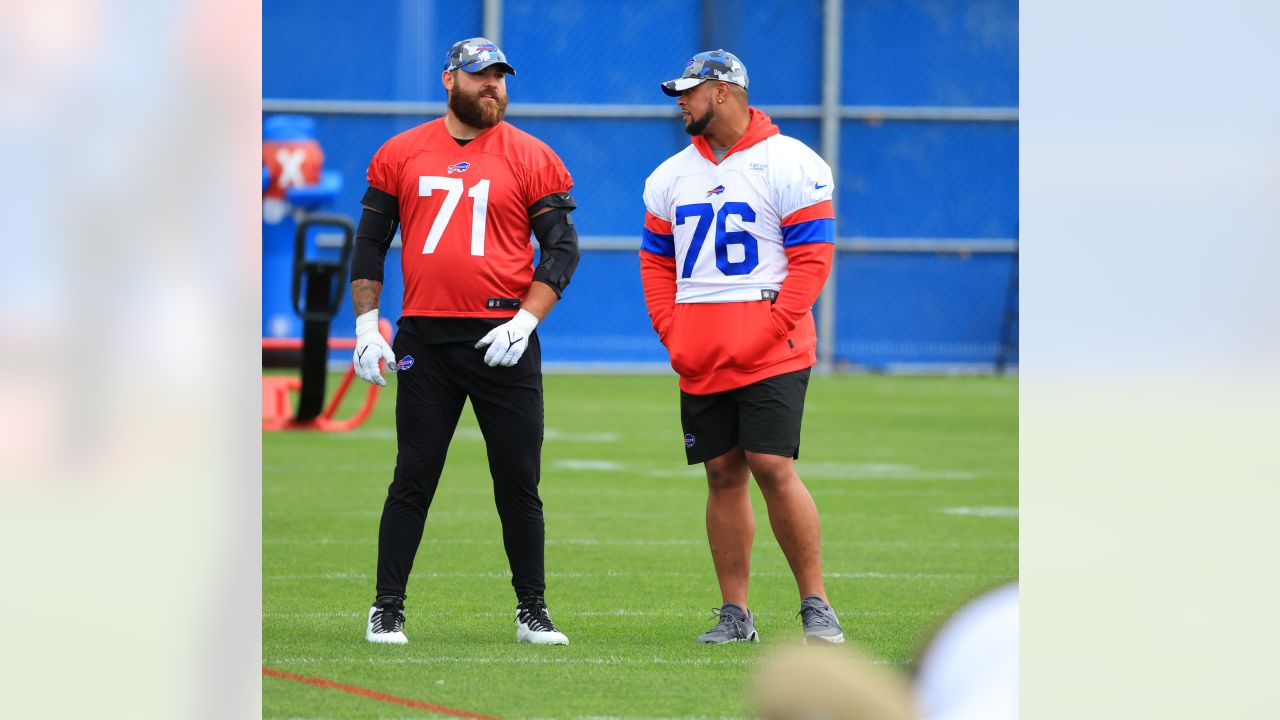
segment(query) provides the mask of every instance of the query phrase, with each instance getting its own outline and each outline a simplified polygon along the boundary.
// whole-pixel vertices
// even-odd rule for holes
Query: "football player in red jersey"
[[[372,158],[352,262],[351,287],[357,326],[356,373],[367,382],[386,385],[378,364],[397,372],[397,459],[379,529],[376,599],[369,612],[366,640],[378,643],[407,643],[403,628],[407,582],[453,434],[465,401],[469,398],[486,441],[489,462],[517,604],[517,641],[539,644],[568,644],[567,638],[552,624],[545,601],[543,512],[538,490],[543,429],[543,396],[539,340],[535,330],[568,285],[580,256],[572,219],[571,177],[560,159],[547,145],[503,120],[507,103],[506,76],[516,73],[496,44],[477,36],[451,46],[441,78],[449,97],[446,115],[390,138]],[[399,223],[401,230],[405,302],[392,348],[377,330],[384,259]],[[541,261],[534,269],[531,230],[541,248]]]

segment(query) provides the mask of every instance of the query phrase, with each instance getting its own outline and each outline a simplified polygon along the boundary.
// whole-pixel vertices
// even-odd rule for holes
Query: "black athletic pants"
[[[465,400],[469,397],[486,443],[497,508],[502,523],[504,543],[517,598],[544,594],[544,521],[538,490],[544,423],[540,346],[536,332],[530,337],[529,347],[514,367],[490,367],[483,362],[484,351],[474,349],[474,341],[431,344],[402,327],[392,346],[402,366],[407,355],[414,364],[396,375],[397,397],[396,416],[398,452],[394,478],[389,488],[380,524],[377,575],[377,595],[403,595],[423,533],[424,525]]]

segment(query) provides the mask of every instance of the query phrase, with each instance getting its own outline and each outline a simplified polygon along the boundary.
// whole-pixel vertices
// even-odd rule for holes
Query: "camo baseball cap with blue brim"
[[[494,43],[483,37],[474,37],[457,42],[449,49],[444,70],[449,71],[461,69],[471,73],[479,72],[493,65],[501,65],[505,72],[512,75],[517,74],[514,68],[507,60],[501,49]]]
[[[736,84],[744,89],[748,89],[748,78],[745,66],[735,55],[721,49],[698,53],[689,60],[681,77],[661,84],[662,91],[669,96],[678,97],[686,90],[708,80],[715,80]]]

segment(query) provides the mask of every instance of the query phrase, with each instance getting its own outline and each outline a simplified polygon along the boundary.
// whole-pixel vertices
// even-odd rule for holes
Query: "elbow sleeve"
[[[384,263],[398,224],[394,218],[367,207],[363,211],[358,224],[351,262],[351,281],[364,279],[382,282]]]
[[[580,252],[576,228],[570,215],[572,207],[556,206],[531,219],[531,225],[541,249],[540,262],[534,273],[534,280],[542,282],[551,287],[560,297],[569,283],[580,259]]]

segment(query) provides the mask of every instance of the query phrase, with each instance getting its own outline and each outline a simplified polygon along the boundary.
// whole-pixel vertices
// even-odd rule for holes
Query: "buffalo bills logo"
[[[722,195],[725,189],[724,185],[720,185],[706,192],[706,196],[710,197],[714,195]]]
[[[482,51],[496,51],[497,47],[491,43],[484,43],[474,47],[473,50],[477,52]]]
[[[685,434],[684,437],[685,448],[692,448],[696,442],[696,437],[692,434]]]
[[[414,358],[410,355],[406,355],[397,362],[398,371],[402,372],[410,369],[414,363]]]
[[[460,162],[460,163],[449,165],[447,168],[447,174],[459,173],[463,173],[470,169],[470,164],[467,162]]]

